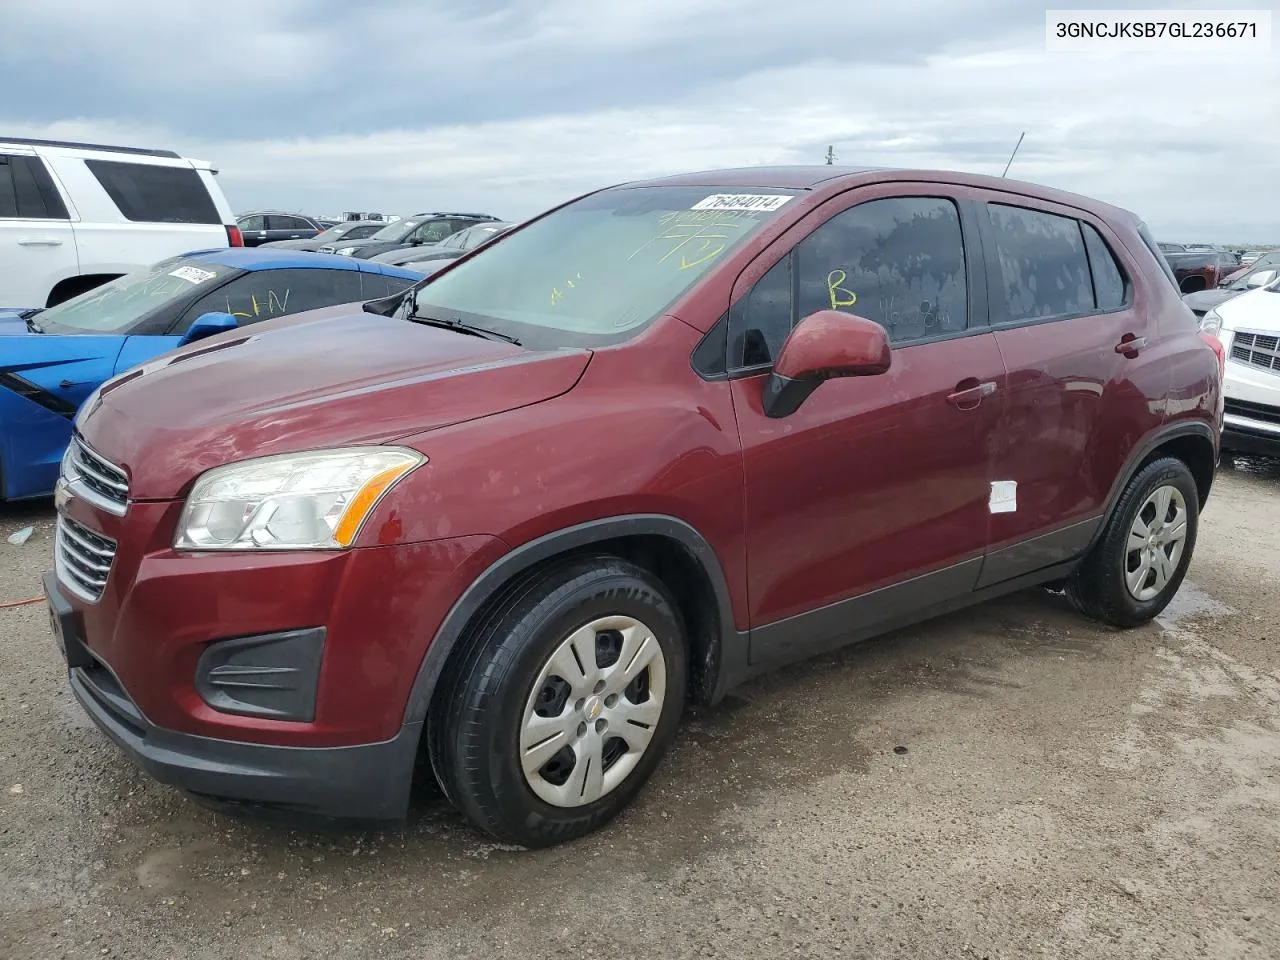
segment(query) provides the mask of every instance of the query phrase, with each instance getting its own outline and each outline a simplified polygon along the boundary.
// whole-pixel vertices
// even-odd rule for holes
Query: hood
[[[461,256],[465,251],[453,249],[443,250],[437,250],[429,247],[412,247],[381,254],[375,258],[376,262],[386,263],[392,265],[412,267],[414,263],[456,258]]]
[[[271,241],[257,245],[261,248],[302,250],[314,251],[319,249],[321,245],[328,245],[329,241],[318,242],[313,239],[298,239],[294,240]]]
[[[24,335],[23,336],[33,335],[27,326],[23,314],[34,308],[0,308],[0,336]]]
[[[347,243],[340,241],[330,245],[337,249],[343,249],[350,246],[355,248],[351,256],[366,259],[378,254],[408,246],[402,242],[394,241],[379,241],[373,242],[366,241],[354,241]]]
[[[1194,312],[1200,315],[1240,295],[1242,291],[1222,289],[1214,289],[1199,291],[1184,295],[1182,299]]]
[[[1269,333],[1280,333],[1280,289],[1257,288],[1240,294],[1221,304],[1216,309],[1222,320],[1224,329],[1228,331],[1248,330]]]
[[[151,500],[176,498],[195,476],[216,465],[253,457],[353,444],[381,443],[550,399],[573,388],[591,357],[590,350],[531,351],[518,346],[349,309],[341,314],[301,314],[203,340],[133,370],[107,384],[77,425],[92,447],[130,472],[131,497]]]

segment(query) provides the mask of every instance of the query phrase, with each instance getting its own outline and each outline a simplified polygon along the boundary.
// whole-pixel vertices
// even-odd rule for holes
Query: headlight
[[[1200,330],[1214,335],[1218,336],[1221,330],[1223,322],[1221,317],[1215,309],[1211,309],[1200,319]]]
[[[349,256],[358,248],[352,246],[347,246],[335,250],[336,255]]]
[[[203,474],[193,487],[182,513],[174,543],[175,549],[196,550],[316,549],[342,549],[351,546],[363,522],[385,492],[402,477],[428,458],[407,448],[370,446],[266,457],[217,467]]]

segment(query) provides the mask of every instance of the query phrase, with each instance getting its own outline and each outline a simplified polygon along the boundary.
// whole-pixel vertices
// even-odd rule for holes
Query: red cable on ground
[[[14,601],[4,602],[0,602],[0,609],[12,608],[42,602],[46,599],[43,595],[37,597]]]

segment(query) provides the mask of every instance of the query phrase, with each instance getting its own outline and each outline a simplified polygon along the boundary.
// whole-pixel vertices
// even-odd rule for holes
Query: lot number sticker
[[[736,194],[719,194],[709,196],[694,204],[690,209],[695,210],[740,211],[772,212],[777,210],[791,199],[791,195],[758,195]]]
[[[171,271],[169,275],[181,279],[185,280],[193,284],[199,284],[216,277],[215,273],[191,266],[184,266]]]

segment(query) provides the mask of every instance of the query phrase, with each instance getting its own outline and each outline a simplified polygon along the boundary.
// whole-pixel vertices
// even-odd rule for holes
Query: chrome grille
[[[124,471],[93,451],[77,436],[73,436],[62,466],[62,474],[67,483],[91,502],[116,515],[123,515],[127,506],[128,496],[128,480]]]
[[[59,581],[75,594],[88,602],[100,600],[107,581],[117,546],[113,540],[92,531],[61,513],[57,519],[55,550],[55,565]]]
[[[1242,331],[1234,334],[1231,354],[1231,358],[1236,361],[1271,371],[1280,372],[1280,337],[1269,334]]]

